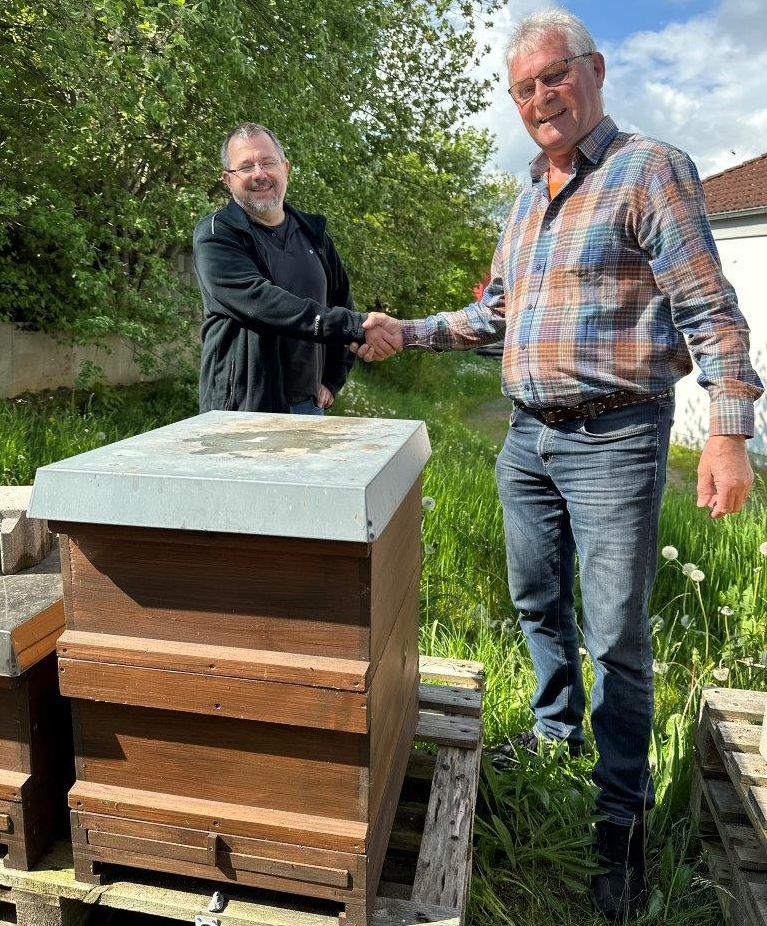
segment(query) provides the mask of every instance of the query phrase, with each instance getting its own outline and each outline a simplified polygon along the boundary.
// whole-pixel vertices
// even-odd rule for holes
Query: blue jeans
[[[322,407],[317,406],[313,398],[309,398],[300,402],[290,404],[290,414],[313,415],[323,416],[325,411]]]
[[[657,564],[657,534],[673,410],[673,398],[608,411],[597,417],[548,426],[532,412],[515,406],[495,471],[503,510],[510,594],[526,636],[538,684],[532,702],[536,732],[544,737],[582,744],[585,701],[573,591],[576,552],[579,560],[585,645],[594,667],[595,678],[591,694],[591,721],[599,756],[592,776],[599,790],[597,810],[615,823],[629,824],[653,805],[654,795],[648,760],[653,712],[653,671],[648,606]]]

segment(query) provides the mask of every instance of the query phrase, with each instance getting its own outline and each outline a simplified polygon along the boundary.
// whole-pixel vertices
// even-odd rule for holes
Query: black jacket
[[[324,267],[327,279],[327,307],[311,299],[297,297],[274,284],[269,275],[261,244],[252,231],[246,213],[232,199],[226,207],[200,220],[194,232],[194,262],[203,300],[202,351],[200,378],[200,412],[216,409],[250,411],[289,412],[289,403],[284,391],[280,354],[280,340],[290,338],[328,344],[323,382],[334,394],[342,387],[352,358],[344,346],[354,341],[364,343],[362,324],[367,315],[354,310],[348,278],[327,231],[325,217],[302,212],[285,204],[311,242]]]

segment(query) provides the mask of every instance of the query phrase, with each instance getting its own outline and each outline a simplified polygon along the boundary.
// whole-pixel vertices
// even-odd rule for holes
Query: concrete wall
[[[767,384],[767,313],[765,309],[765,293],[764,276],[767,269],[767,210],[762,214],[722,219],[712,219],[712,227],[719,251],[725,275],[736,290],[740,307],[751,327],[751,359],[763,381]],[[700,372],[697,368],[677,385],[675,422],[672,436],[675,441],[693,446],[701,446],[708,434],[709,408],[708,394],[695,381]],[[767,397],[756,404],[756,420],[755,437],[749,444],[749,450],[758,455],[767,455]]]
[[[0,398],[13,397],[25,392],[39,392],[60,387],[73,388],[80,373],[83,362],[90,361],[102,367],[105,381],[115,384],[133,384],[153,378],[143,375],[133,360],[133,352],[129,344],[114,336],[104,338],[112,353],[90,346],[84,347],[65,344],[42,332],[26,331],[14,324],[2,323],[0,327]]]

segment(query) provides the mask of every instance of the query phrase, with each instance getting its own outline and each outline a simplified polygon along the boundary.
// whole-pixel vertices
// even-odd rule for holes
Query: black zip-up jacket
[[[327,307],[312,299],[298,297],[275,285],[270,277],[261,243],[252,231],[245,211],[231,199],[226,207],[200,220],[194,232],[194,262],[203,300],[202,351],[200,378],[200,412],[216,409],[273,412],[289,412],[289,402],[283,388],[280,346],[286,337],[328,344],[323,382],[334,395],[344,383],[353,358],[344,347],[353,341],[364,343],[362,323],[367,316],[354,310],[347,274],[326,230],[325,217],[299,211],[285,202],[284,209],[296,218],[321,261],[327,277]]]

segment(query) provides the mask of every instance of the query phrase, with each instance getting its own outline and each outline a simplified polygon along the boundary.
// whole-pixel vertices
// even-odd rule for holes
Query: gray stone
[[[43,559],[51,546],[51,540],[46,521],[27,517],[26,513],[32,493],[32,486],[0,486],[0,574],[11,575],[33,566]]]

